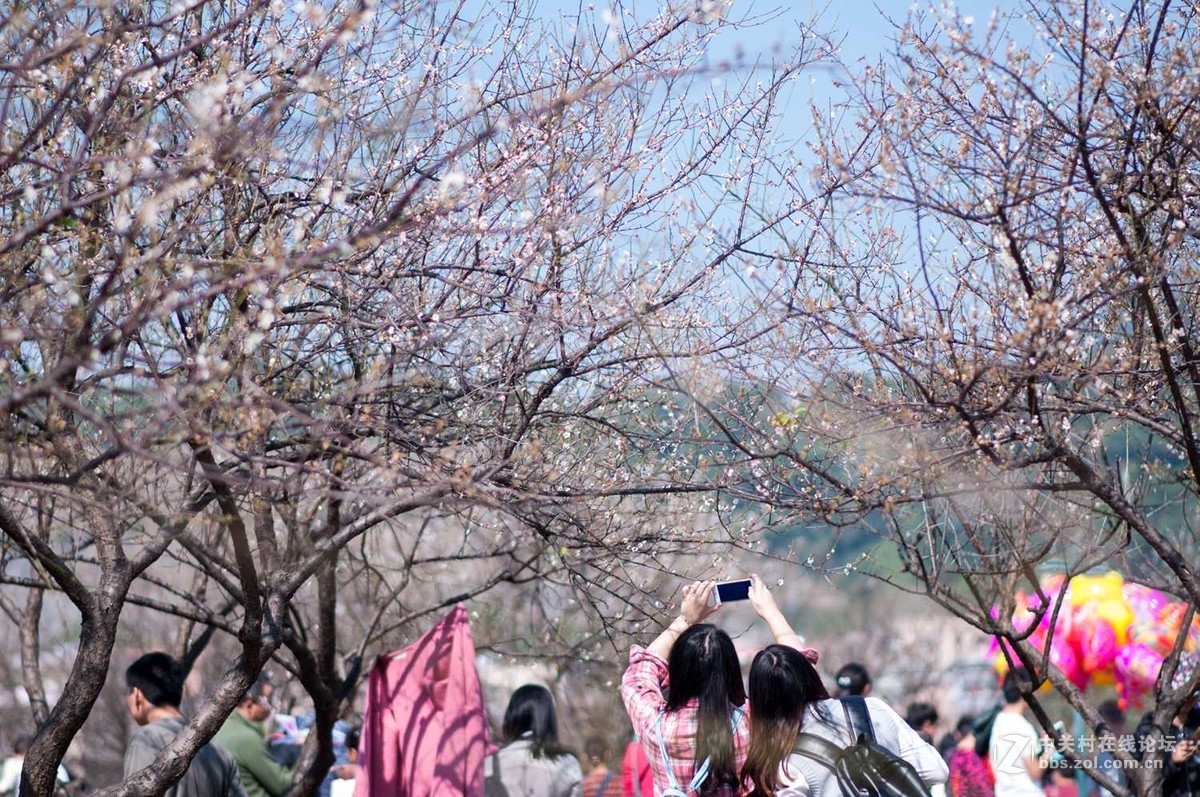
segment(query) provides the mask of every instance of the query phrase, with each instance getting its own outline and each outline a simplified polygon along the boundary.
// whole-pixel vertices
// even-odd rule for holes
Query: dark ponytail
[[[707,758],[710,762],[709,774],[700,787],[700,794],[708,795],[725,786],[736,787],[739,781],[731,722],[733,707],[744,705],[746,697],[739,664],[733,642],[725,632],[710,624],[697,624],[686,630],[672,648],[668,662],[669,687],[666,704],[667,711],[677,711],[694,698],[698,700],[695,763],[697,767]]]
[[[791,753],[802,727],[805,711],[810,704],[829,699],[829,695],[815,668],[803,654],[793,648],[780,645],[770,645],[757,655],[752,665],[749,678],[750,696],[754,708],[750,726],[750,745],[741,775],[747,789],[753,787],[755,797],[773,797],[779,786],[779,768]]]

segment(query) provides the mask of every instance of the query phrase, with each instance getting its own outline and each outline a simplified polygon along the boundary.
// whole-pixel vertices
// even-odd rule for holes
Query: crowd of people
[[[291,788],[293,769],[283,762],[289,754],[271,746],[263,723],[272,713],[271,699],[274,686],[265,674],[252,685],[211,742],[201,747],[179,781],[164,793],[170,797],[282,797]],[[123,769],[126,777],[148,767],[187,723],[181,709],[184,687],[184,672],[178,663],[167,653],[153,652],[142,656],[126,669],[126,706],[136,726],[127,743]],[[333,767],[321,789],[322,797],[352,797],[359,732],[352,728],[345,731],[343,748],[347,760]],[[18,797],[23,760],[31,739],[24,736],[15,742],[13,754],[0,768],[0,796]],[[86,791],[86,784],[61,764],[58,773],[58,792],[71,796]]]
[[[754,657],[746,682],[731,637],[707,619],[720,608],[711,600],[712,582],[685,585],[680,613],[649,645],[632,647],[620,691],[633,731],[623,750],[601,737],[586,738],[582,758],[561,742],[553,696],[543,685],[524,685],[512,693],[500,727],[499,745],[483,758],[483,797],[933,797],[1110,797],[1089,778],[1075,777],[1086,763],[1119,785],[1127,783],[1122,767],[1133,759],[1163,769],[1163,797],[1200,797],[1200,710],[1194,695],[1164,733],[1155,733],[1148,716],[1131,734],[1116,700],[1098,707],[1103,721],[1095,748],[1057,724],[1053,737],[1038,732],[1027,716],[1032,680],[1021,668],[1006,673],[1000,705],[978,717],[963,716],[935,743],[942,717],[931,703],[913,702],[901,714],[873,694],[870,673],[860,663],[847,663],[836,672],[831,695],[816,668],[818,654],[794,631],[759,577],[752,577],[747,598],[774,640]],[[294,760],[269,743],[263,724],[272,714],[273,683],[264,675],[252,685],[211,742],[198,751],[180,780],[164,793],[170,797],[282,797],[291,788]],[[128,741],[123,771],[127,777],[150,765],[183,727],[183,671],[170,655],[156,652],[142,655],[126,670],[127,708],[137,727]],[[360,732],[339,722],[339,760],[321,787],[321,797],[353,797]],[[0,771],[0,797],[18,794],[22,760],[30,740],[21,738]],[[58,779],[64,793],[81,792],[83,782],[61,766]],[[1174,685],[1184,683],[1191,673],[1181,668]],[[1075,744],[1077,756],[1062,755]]]
[[[753,579],[748,600],[770,629],[774,642],[755,656],[745,686],[731,637],[705,620],[717,610],[708,597],[714,585],[706,582],[685,586],[680,615],[647,647],[633,647],[620,690],[634,731],[618,773],[609,769],[603,743],[588,743],[587,758],[593,768],[583,776],[577,758],[559,745],[551,695],[539,687],[524,687],[512,698],[517,704],[526,699],[526,690],[538,690],[541,722],[504,726],[508,744],[486,762],[485,797],[634,797],[849,797],[845,771],[834,759],[860,742],[861,726],[852,715],[846,699],[861,698],[873,742],[909,767],[909,772],[934,797],[1085,797],[1080,791],[1101,791],[1062,752],[1076,739],[1060,731],[1057,740],[1038,732],[1026,716],[1032,678],[1019,668],[1005,674],[1001,705],[979,717],[963,716],[934,744],[941,717],[933,705],[918,701],[907,706],[903,716],[873,695],[870,674],[860,663],[848,663],[837,671],[831,696],[814,666],[819,656],[791,628],[760,579]],[[1200,797],[1200,712],[1194,698],[1185,705],[1155,749],[1144,742],[1154,737],[1148,726],[1128,735],[1123,714],[1115,700],[1099,707],[1105,724],[1093,758],[1083,758],[1118,784],[1126,784],[1116,749],[1136,750],[1138,761],[1164,769],[1163,797]],[[860,793],[914,793],[866,789]],[[1176,686],[1189,674],[1180,672]]]
[[[282,797],[291,788],[293,769],[280,761],[268,741],[263,723],[272,713],[271,699],[274,689],[269,677],[260,676],[247,692],[212,740],[198,751],[180,781],[165,793],[170,797]],[[124,763],[125,777],[146,768],[185,725],[181,709],[184,681],[182,670],[176,661],[166,653],[154,652],[141,656],[126,670],[127,706],[137,728],[128,741]],[[345,763],[334,767],[329,776],[336,781],[352,779],[355,773],[354,763]],[[328,782],[321,789],[327,794],[333,793],[334,785]],[[353,754],[354,737],[348,737],[346,746]],[[344,794],[345,786],[338,786],[338,794]]]

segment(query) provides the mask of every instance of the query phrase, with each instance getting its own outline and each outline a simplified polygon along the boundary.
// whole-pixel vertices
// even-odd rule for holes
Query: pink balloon
[[[1067,614],[1067,609],[1071,608],[1069,620],[1059,626],[1059,630],[1063,633],[1064,639],[1077,649],[1082,650],[1084,645],[1099,621],[1095,614],[1094,606],[1089,604],[1076,607],[1063,607],[1063,614]]]
[[[1106,670],[1112,666],[1118,654],[1117,638],[1116,633],[1111,626],[1097,618],[1091,624],[1090,632],[1081,640],[1080,651],[1082,659],[1081,664],[1084,671],[1090,675]]]
[[[1063,640],[1056,638],[1051,645],[1050,656],[1050,662],[1060,669],[1066,677],[1081,689],[1085,689],[1090,676],[1084,671],[1074,650]]]
[[[1057,573],[1043,578],[1040,583],[1041,588],[1044,593],[1053,600],[1057,595],[1061,593],[1066,585],[1066,581],[1065,574]]]
[[[1123,588],[1123,594],[1134,618],[1129,630],[1129,642],[1133,644],[1144,644],[1164,654],[1169,649],[1173,636],[1161,620],[1163,609],[1171,602],[1163,592],[1138,584],[1126,583]]]
[[[1114,669],[1118,686],[1125,698],[1135,702],[1141,697],[1149,693],[1153,688],[1164,658],[1147,645],[1134,643],[1123,647],[1118,653],[1114,662]]]
[[[1018,633],[1023,633],[1033,627],[1035,615],[1031,612],[1018,608],[1014,613],[1012,620],[1012,629]]]
[[[1170,602],[1165,594],[1155,589],[1139,584],[1126,582],[1123,586],[1123,595],[1134,616],[1134,623],[1154,623],[1162,607]]]

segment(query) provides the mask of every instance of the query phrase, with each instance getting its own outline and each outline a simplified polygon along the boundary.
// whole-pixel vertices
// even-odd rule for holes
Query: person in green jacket
[[[291,785],[294,768],[281,765],[271,755],[263,724],[272,714],[271,698],[275,687],[264,672],[248,690],[237,707],[214,737],[214,741],[230,752],[236,762],[247,797],[283,797]],[[344,765],[333,769],[336,778],[354,778],[354,765]]]
[[[267,677],[261,675],[247,692],[237,707],[214,737],[214,741],[228,750],[236,761],[242,783],[248,797],[282,797],[291,785],[293,769],[280,765],[270,754],[263,724],[272,714],[271,699],[273,685]]]

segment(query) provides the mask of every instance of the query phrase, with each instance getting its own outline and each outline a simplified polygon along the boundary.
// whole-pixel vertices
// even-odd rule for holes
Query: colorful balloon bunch
[[[1153,688],[1163,661],[1181,632],[1187,604],[1172,601],[1164,592],[1126,581],[1116,571],[1097,576],[1081,575],[1066,583],[1062,573],[1046,577],[1040,585],[1049,602],[1039,619],[1040,597],[1019,592],[1011,622],[1015,631],[1025,632],[1035,625],[1028,640],[1041,650],[1050,636],[1049,659],[1078,687],[1115,685],[1124,706],[1139,704]],[[1191,652],[1200,649],[1200,616],[1188,628],[1184,647]],[[993,656],[997,672],[1002,675],[1009,667],[998,640],[994,640],[988,654]],[[1051,616],[1058,604],[1058,611],[1051,636]]]

